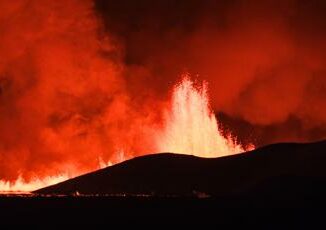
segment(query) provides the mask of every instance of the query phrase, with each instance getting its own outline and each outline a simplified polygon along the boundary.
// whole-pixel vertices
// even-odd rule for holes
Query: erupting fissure
[[[204,81],[200,86],[196,87],[187,74],[182,77],[181,82],[174,87],[171,104],[171,108],[165,113],[165,126],[162,133],[158,138],[158,148],[159,152],[169,152],[196,155],[202,157],[218,157],[243,152],[244,150],[241,146],[235,143],[231,136],[227,137],[227,138],[223,136],[214,114],[210,107],[207,89],[207,85]]]
[[[5,181],[1,181],[0,179],[0,193],[7,192],[11,192],[15,193],[20,192],[28,192],[33,191],[40,188],[54,184],[56,184],[66,180],[70,178],[67,175],[63,174],[61,175],[53,176],[49,176],[41,179],[39,178],[32,179],[30,182],[26,182],[21,176],[15,181],[13,182]]]
[[[325,23],[322,2],[282,1],[282,4],[274,4],[270,1],[237,1],[191,1],[181,5],[178,1],[139,1],[135,4],[108,3],[112,1],[76,0],[16,0],[0,0],[0,190],[29,191],[139,156],[149,153],[170,152],[189,154],[204,157],[216,157],[239,153],[253,148],[242,145],[252,142],[259,146],[282,142],[307,142],[326,138],[326,80]],[[184,67],[191,73],[199,73],[195,84],[186,73],[167,95],[171,83],[176,82],[180,71]],[[122,15],[133,15],[132,20]],[[179,21],[180,13],[185,20]]]
[[[204,157],[216,157],[235,154],[245,151],[240,145],[236,144],[232,137],[224,137],[221,132],[220,128],[213,112],[210,108],[207,90],[207,85],[205,82],[196,87],[188,75],[184,75],[179,83],[175,85],[169,106],[165,111],[164,116],[164,125],[162,129],[155,138],[156,148],[156,152],[167,152],[189,154]],[[64,174],[56,176],[50,176],[41,179],[37,178],[29,182],[25,182],[23,178],[19,177],[15,182],[0,181],[0,191],[4,192],[9,191],[31,191],[69,179],[68,174]],[[97,169],[107,167],[125,160],[125,155],[123,151],[116,151],[114,161],[104,162],[102,158],[99,158],[99,165]],[[138,155],[141,153],[137,153],[133,155]]]

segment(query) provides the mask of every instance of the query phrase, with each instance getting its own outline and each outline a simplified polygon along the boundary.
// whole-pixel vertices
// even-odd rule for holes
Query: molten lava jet
[[[210,107],[209,103],[207,83],[203,83],[197,87],[190,79],[189,75],[183,75],[181,81],[174,86],[171,98],[166,109],[162,111],[164,118],[162,130],[158,131],[156,137],[147,137],[155,139],[156,147],[155,152],[166,152],[188,154],[204,157],[216,157],[235,154],[246,150],[236,143],[232,137],[224,137],[213,112]],[[0,181],[0,191],[31,191],[53,184],[60,182],[69,178],[68,174],[62,174],[64,175],[50,176],[43,178],[36,178],[28,182],[24,181],[20,176],[15,182]],[[112,165],[120,162],[126,160],[125,152],[119,151],[114,154],[113,161],[105,162],[100,156],[98,168],[94,168],[94,170]],[[142,153],[135,153],[132,155],[142,155]],[[253,148],[251,145],[249,148]]]
[[[227,137],[227,138],[223,136],[215,116],[210,107],[207,89],[207,85],[205,82],[197,87],[194,84],[190,79],[188,75],[184,75],[180,83],[174,87],[170,108],[165,113],[165,125],[163,129],[162,134],[158,136],[158,152],[167,152],[189,154],[196,155],[202,157],[218,157],[243,152],[244,150],[241,146],[235,143],[231,136]]]
[[[216,157],[238,153],[251,148],[246,145],[253,142],[257,147],[279,142],[304,142],[326,139],[326,91],[325,12],[324,1],[280,1],[279,5],[271,1],[146,1],[133,2],[96,0],[0,0],[0,190],[31,190],[149,153],[168,152],[191,154],[204,157]],[[169,92],[181,72],[186,71],[197,76],[194,84],[186,73]]]

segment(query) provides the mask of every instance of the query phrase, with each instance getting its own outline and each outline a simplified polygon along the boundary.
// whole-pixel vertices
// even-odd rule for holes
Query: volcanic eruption
[[[223,156],[243,152],[243,148],[234,141],[231,136],[227,137],[223,136],[214,114],[211,109],[207,92],[207,85],[204,83],[195,88],[194,84],[190,79],[188,75],[184,75],[180,83],[175,86],[172,98],[171,109],[166,111],[163,132],[159,137],[157,142],[158,148],[158,152],[186,153],[203,157],[212,157]]]
[[[326,134],[325,30],[324,1],[283,1],[277,4],[272,1],[250,2],[240,1],[160,1],[156,3],[145,0],[133,2],[125,0],[119,1],[87,0],[51,1],[24,0],[14,1],[5,0],[0,2],[0,190],[32,190],[136,157],[152,153],[165,152],[188,154],[204,157],[217,157],[231,155],[276,142],[304,142],[324,139]]]
[[[215,117],[210,108],[207,90],[207,85],[203,83],[196,88],[191,80],[189,75],[185,74],[179,83],[174,87],[170,102],[165,111],[164,119],[161,130],[157,134],[153,140],[155,141],[155,152],[170,152],[197,155],[203,157],[213,157],[230,155],[243,152],[244,150],[241,146],[237,144],[231,136],[225,137],[222,134]],[[51,176],[44,178],[35,178],[27,183],[20,177],[12,183],[4,181],[0,181],[0,191],[30,191],[69,179],[68,174],[64,174],[57,176]],[[123,152],[117,153],[113,161],[106,164],[101,158],[98,167],[101,168],[127,160]],[[254,146],[250,146],[246,149],[252,149]]]

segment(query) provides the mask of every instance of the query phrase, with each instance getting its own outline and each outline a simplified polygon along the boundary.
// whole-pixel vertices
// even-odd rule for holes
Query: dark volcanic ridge
[[[33,194],[59,194],[70,195],[74,194],[89,195],[119,195],[179,196],[216,197],[245,196],[279,196],[293,199],[298,196],[303,197],[319,196],[323,197],[326,191],[326,140],[318,142],[301,144],[295,143],[284,143],[271,145],[241,154],[218,158],[202,158],[188,155],[165,153],[142,156],[90,173],[47,187],[34,191]]]

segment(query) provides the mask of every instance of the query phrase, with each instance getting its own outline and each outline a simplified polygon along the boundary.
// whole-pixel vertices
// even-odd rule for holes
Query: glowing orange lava
[[[0,193],[4,193],[11,192],[15,193],[20,192],[28,192],[36,190],[43,187],[59,183],[68,179],[70,178],[67,175],[63,174],[62,175],[52,176],[40,179],[41,178],[36,178],[31,181],[27,182],[20,177],[15,181],[14,182],[4,181],[0,181]]]
[[[17,177],[19,178],[13,182],[2,180],[0,180],[0,194],[3,193],[24,193],[34,191],[41,188],[52,185],[56,184],[74,177],[75,176],[68,176],[67,172],[62,174],[54,176],[50,176],[43,178],[35,178],[29,181],[25,181],[21,176]],[[98,168],[94,169],[95,170],[105,168],[121,162],[127,160],[124,151],[120,150],[115,153],[115,157],[110,160],[106,162],[101,158],[98,158]]]
[[[157,142],[159,152],[168,152],[190,154],[202,157],[216,157],[235,154],[245,151],[242,147],[234,142],[231,137],[226,138],[222,135],[214,114],[210,108],[206,82],[196,88],[187,74],[183,76],[183,77],[181,82],[174,87],[171,105],[171,108],[165,113],[165,128],[159,137]]]
[[[207,90],[207,85],[204,83],[197,88],[191,80],[188,75],[184,75],[180,83],[175,86],[172,95],[170,106],[165,112],[164,116],[165,120],[164,126],[155,138],[157,152],[166,152],[188,154],[204,157],[216,157],[230,155],[243,152],[254,147],[252,145],[247,150],[235,143],[231,136],[227,137],[223,136],[214,114],[210,108]],[[66,180],[70,178],[67,173],[62,175],[50,176],[42,179],[38,178],[27,182],[20,177],[14,182],[0,181],[0,192],[7,192],[11,191],[20,192],[28,192]],[[98,159],[98,169],[104,168],[121,162],[127,159],[125,152],[122,150],[116,152],[106,163],[100,156]]]

